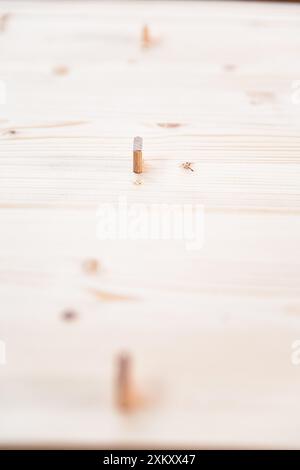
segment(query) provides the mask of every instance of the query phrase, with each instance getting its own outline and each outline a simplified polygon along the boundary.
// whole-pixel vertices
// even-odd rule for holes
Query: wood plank
[[[0,446],[104,446],[261,447],[299,447],[299,369],[291,364],[292,343],[300,336],[300,246],[299,191],[300,109],[294,89],[300,77],[299,48],[300,5],[232,2],[74,2],[1,1],[1,11],[12,13],[0,38],[0,80],[6,83],[7,101],[0,109],[0,339],[6,343],[7,364],[0,367]],[[97,235],[97,209],[106,203],[116,203],[121,194],[131,203],[201,204],[204,208],[204,246],[199,250],[188,250],[184,241],[98,240]],[[126,417],[112,403],[116,356],[125,349],[134,356],[137,383],[150,399],[143,409]],[[132,139],[136,134],[144,137],[145,171],[138,186],[132,171]],[[141,48],[141,30],[147,22],[152,36],[160,40],[155,47]],[[97,259],[100,267],[98,273],[87,273],[82,266],[87,259]],[[70,309],[78,314],[76,322],[63,322],[62,313]],[[192,162],[193,173],[181,167],[185,161]]]

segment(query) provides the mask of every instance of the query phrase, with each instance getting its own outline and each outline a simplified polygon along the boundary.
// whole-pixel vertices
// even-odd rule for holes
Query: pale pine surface
[[[293,82],[300,79],[300,6],[283,4],[191,2],[0,2],[1,11],[12,13],[0,38],[0,77],[7,84],[7,104],[1,105],[0,168],[0,338],[7,344],[7,365],[0,368],[0,445],[150,446],[300,447],[300,368],[290,365],[291,343],[300,337],[300,225],[299,212],[300,190],[300,106],[293,92]],[[102,202],[115,202],[120,192],[135,202],[199,203],[205,206],[205,246],[198,252],[187,251],[182,242],[100,242],[96,237],[96,210]],[[129,350],[135,358],[137,384],[151,396],[150,404],[138,413],[124,417],[113,406],[114,357],[122,350]],[[131,147],[134,134],[144,136],[146,167],[142,185],[135,185],[131,169]],[[158,44],[146,50],[141,49],[141,29],[146,22]],[[89,275],[82,271],[83,260],[96,257],[102,265],[98,275]],[[73,324],[62,323],[59,313],[72,307],[81,315]],[[194,173],[179,167],[184,161],[193,162]]]

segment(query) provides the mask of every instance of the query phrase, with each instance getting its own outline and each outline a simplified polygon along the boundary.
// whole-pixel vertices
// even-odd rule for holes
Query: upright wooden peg
[[[133,149],[133,171],[138,174],[142,173],[143,169],[143,156],[142,152],[143,144],[143,139],[138,136],[134,138]]]

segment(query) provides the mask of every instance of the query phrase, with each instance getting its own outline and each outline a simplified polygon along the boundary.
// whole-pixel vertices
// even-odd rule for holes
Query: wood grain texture
[[[291,344],[300,337],[300,106],[293,98],[295,80],[300,80],[300,8],[299,4],[187,2],[0,2],[0,12],[11,14],[0,37],[0,79],[6,82],[7,102],[1,106],[0,129],[0,339],[7,343],[7,364],[0,367],[0,446],[100,446],[300,447],[299,422],[300,369],[291,365]],[[203,204],[205,211],[205,243],[200,251],[188,251],[181,241],[100,241],[97,237],[97,209],[101,203],[116,202],[121,193],[132,202]],[[113,407],[114,360],[123,350],[133,354],[136,380],[149,399],[148,407],[126,417]],[[145,169],[139,186],[132,171],[132,140],[135,135],[143,136]],[[145,49],[140,41],[145,23],[154,42]],[[98,272],[90,273],[83,269],[85,260],[98,260]],[[62,313],[71,309],[79,315],[75,322],[63,322]],[[193,172],[181,167],[183,162],[192,162]]]

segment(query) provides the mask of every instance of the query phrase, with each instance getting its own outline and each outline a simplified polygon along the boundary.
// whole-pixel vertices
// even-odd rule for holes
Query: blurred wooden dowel
[[[116,400],[117,408],[122,411],[128,412],[133,411],[141,405],[141,400],[136,390],[135,385],[133,380],[132,367],[132,359],[130,355],[126,353],[122,353],[117,359],[117,369],[116,392]]]
[[[145,47],[149,47],[151,44],[151,40],[148,26],[146,25],[145,24],[142,30],[142,46]]]
[[[0,33],[5,32],[7,25],[9,19],[11,15],[9,13],[5,13],[5,14],[0,15]]]

